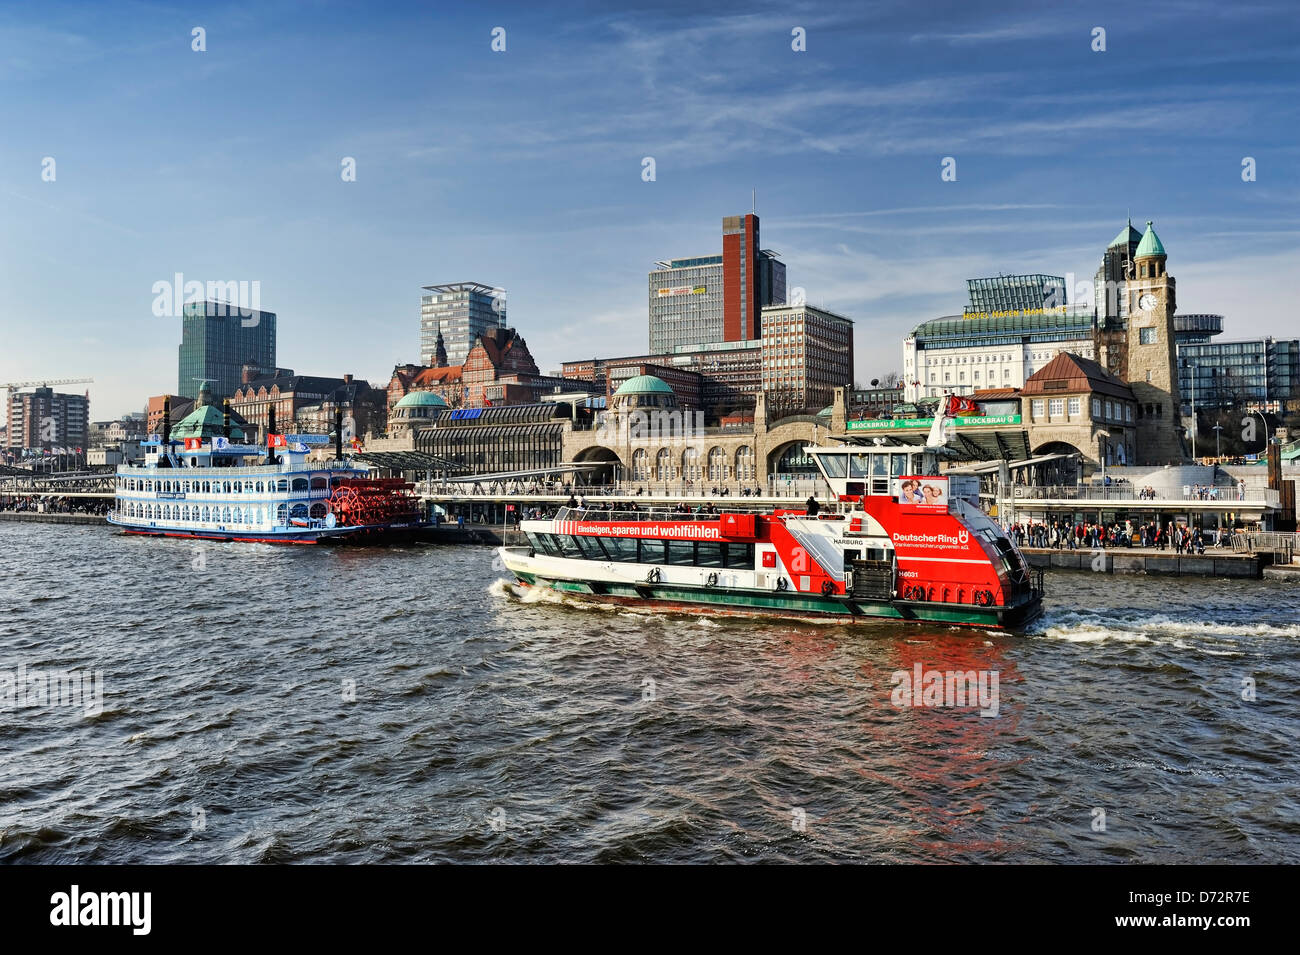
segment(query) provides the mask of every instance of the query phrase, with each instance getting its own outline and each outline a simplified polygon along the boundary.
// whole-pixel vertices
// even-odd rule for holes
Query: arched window
[[[235,507],[232,513],[232,523],[236,524],[240,524],[244,523],[243,516],[243,512],[241,508]]]
[[[326,515],[326,506],[324,502],[317,502],[312,505],[310,509],[310,518],[318,520],[323,520]]]
[[[162,518],[164,520],[171,520],[171,505],[164,505],[162,511],[163,509]]]
[[[755,479],[755,460],[753,448],[748,446],[743,446],[736,452],[735,467],[735,477],[741,481],[751,481]]]
[[[295,477],[292,482],[292,490],[296,492],[299,491],[307,491],[309,488],[309,484],[307,479],[303,477]]]
[[[631,480],[636,481],[644,481],[648,480],[650,476],[649,459],[648,454],[645,449],[637,449],[633,454],[631,468]]]
[[[281,493],[288,492],[288,481],[284,478],[280,478],[276,484],[276,491]]]
[[[682,454],[682,470],[681,475],[683,479],[698,480],[701,476],[701,471],[698,450],[693,447],[687,447]]]
[[[282,503],[277,506],[276,513],[276,523],[283,525],[287,522],[288,508],[287,504]]]
[[[256,484],[256,493],[260,494],[264,493],[264,485],[262,481],[258,481]]]
[[[202,520],[206,522],[211,521],[211,508],[208,506],[204,506],[202,510]]]
[[[290,510],[290,520],[306,520],[308,515],[307,505],[303,503],[299,503],[292,506]]]
[[[708,477],[710,481],[722,482],[727,479],[726,452],[720,447],[715,446],[708,452]]]
[[[672,479],[673,475],[672,454],[670,450],[665,448],[660,450],[656,457],[656,472],[655,479],[661,481],[668,481]]]
[[[328,482],[326,477],[322,475],[315,475],[311,477],[310,486],[312,490],[318,490],[327,489],[328,485]]]
[[[250,480],[245,482],[244,483],[243,492],[247,494],[252,494],[254,491],[254,482]]]
[[[231,510],[229,506],[222,508],[222,514],[221,521],[223,524],[227,524],[231,523]]]
[[[181,520],[187,522],[190,520],[190,511],[188,505],[184,505],[181,509]]]

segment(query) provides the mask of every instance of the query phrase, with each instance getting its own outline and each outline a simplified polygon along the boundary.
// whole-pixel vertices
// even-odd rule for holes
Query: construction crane
[[[88,377],[75,379],[69,378],[0,383],[0,389],[6,389],[12,391],[28,387],[45,387],[57,385],[88,383],[93,383],[93,378]]]

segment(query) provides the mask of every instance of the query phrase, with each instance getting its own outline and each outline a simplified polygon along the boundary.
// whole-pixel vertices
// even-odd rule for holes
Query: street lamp
[[[1222,430],[1222,425],[1218,424],[1215,424],[1212,429],[1216,434],[1216,458],[1220,458],[1220,433]]]

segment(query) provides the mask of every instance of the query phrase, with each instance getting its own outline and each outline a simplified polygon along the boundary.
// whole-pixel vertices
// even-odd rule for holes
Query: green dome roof
[[[1147,229],[1136,250],[1134,257],[1153,256],[1166,256],[1165,250],[1152,226],[1152,222],[1147,220]]]
[[[224,414],[222,409],[208,403],[197,408],[171,429],[170,435],[171,439],[191,438],[210,438],[224,435]],[[232,440],[242,440],[245,436],[243,431],[232,419],[230,436]]]
[[[647,375],[638,375],[627,380],[615,392],[615,397],[635,394],[656,393],[673,394],[671,387],[661,379],[655,376]]]
[[[1120,246],[1127,246],[1133,242],[1139,241],[1140,237],[1139,233],[1133,227],[1130,219],[1124,228],[1109,245],[1108,248],[1114,248]]]
[[[425,407],[448,407],[447,402],[439,395],[430,391],[412,391],[396,402],[395,408]]]

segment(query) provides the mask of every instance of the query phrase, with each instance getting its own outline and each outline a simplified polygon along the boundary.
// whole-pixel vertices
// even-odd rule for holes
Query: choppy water
[[[854,627],[639,614],[513,594],[484,548],[359,550],[185,543],[127,538],[96,528],[0,524],[0,695],[6,672],[103,671],[103,712],[55,706],[0,709],[0,860],[9,862],[716,861],[1300,861],[1296,715],[1300,694],[1300,587],[1272,581],[1177,580],[1062,573],[1048,576],[1050,613],[1035,635],[1013,636],[880,625]],[[914,668],[997,672],[998,715],[967,707],[896,707],[890,675]],[[1255,681],[1257,699],[1242,700],[1244,679]]]

